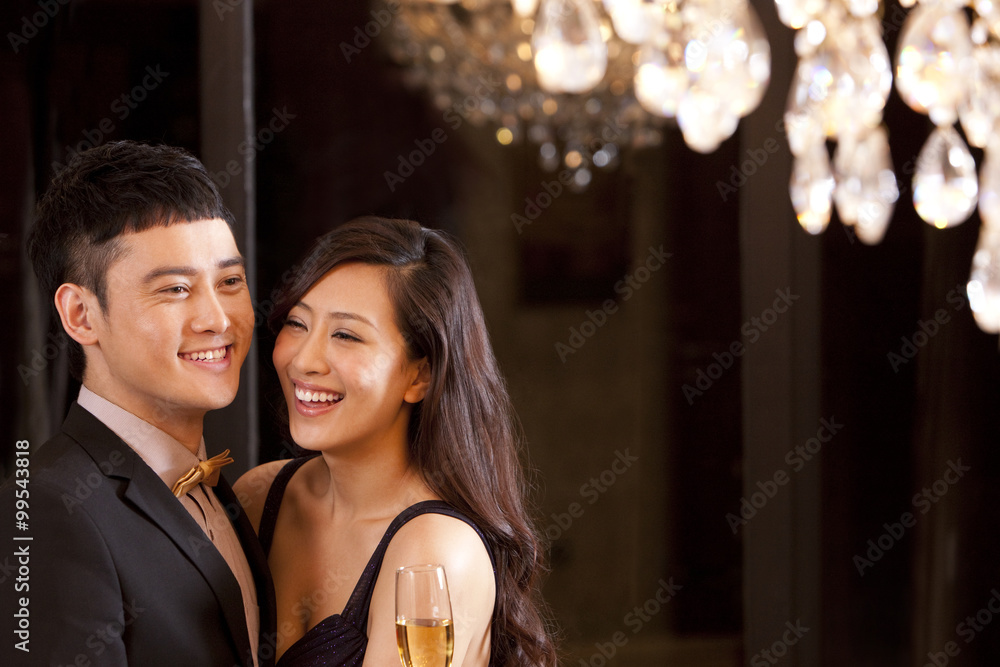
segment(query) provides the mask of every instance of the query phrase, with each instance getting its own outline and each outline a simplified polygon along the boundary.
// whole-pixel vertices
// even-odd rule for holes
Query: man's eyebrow
[[[195,267],[187,266],[164,266],[153,269],[143,277],[142,282],[147,283],[164,276],[183,276],[190,277],[195,275],[199,272]],[[219,261],[216,265],[218,269],[224,269],[236,266],[243,267],[245,263],[241,256],[233,256]]]

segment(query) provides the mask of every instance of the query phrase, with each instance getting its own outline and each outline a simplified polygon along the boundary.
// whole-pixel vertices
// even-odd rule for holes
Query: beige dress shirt
[[[82,385],[77,402],[129,445],[170,490],[179,478],[207,457],[204,439],[200,443],[197,457],[178,441],[163,431],[89,390]],[[202,483],[178,500],[202,529],[230,567],[241,589],[254,664],[257,665],[257,652],[259,632],[259,613],[253,576],[236,532],[225,511],[213,492]]]

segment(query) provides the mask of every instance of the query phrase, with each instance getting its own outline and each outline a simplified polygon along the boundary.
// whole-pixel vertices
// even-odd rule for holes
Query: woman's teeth
[[[295,388],[295,394],[296,398],[304,402],[338,402],[344,397],[340,394],[329,392],[309,391],[298,388]]]

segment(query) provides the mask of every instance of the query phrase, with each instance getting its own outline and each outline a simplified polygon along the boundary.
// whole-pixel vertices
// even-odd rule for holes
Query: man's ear
[[[417,371],[416,376],[404,395],[404,401],[415,404],[423,400],[429,388],[431,377],[430,367],[426,358],[422,358],[417,363]]]
[[[67,334],[77,342],[84,346],[97,344],[98,340],[98,333],[94,325],[100,316],[98,303],[95,295],[87,289],[79,285],[71,283],[63,283],[56,291],[54,301],[63,327]]]

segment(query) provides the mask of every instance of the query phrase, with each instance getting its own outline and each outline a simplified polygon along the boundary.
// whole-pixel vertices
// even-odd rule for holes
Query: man
[[[80,154],[58,175],[41,202],[29,242],[30,257],[44,291],[51,297],[70,342],[70,366],[83,386],[59,433],[31,455],[27,473],[10,478],[0,493],[0,518],[6,538],[3,550],[28,563],[25,577],[6,576],[0,585],[1,625],[0,665],[244,666],[272,664],[273,646],[258,654],[258,637],[273,636],[273,589],[260,546],[228,483],[216,472],[220,454],[207,463],[202,431],[205,413],[228,405],[237,393],[240,367],[250,347],[254,320],[242,259],[231,231],[232,218],[204,167],[188,153],[174,148],[117,141]],[[27,508],[27,525],[15,524],[15,507]]]

